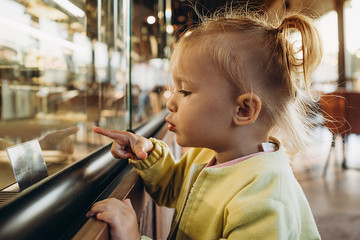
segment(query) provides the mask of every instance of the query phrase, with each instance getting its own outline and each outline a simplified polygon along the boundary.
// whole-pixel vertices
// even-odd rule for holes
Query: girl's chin
[[[194,141],[189,141],[189,140],[179,136],[180,135],[176,135],[176,141],[179,146],[184,147],[200,147],[198,143],[197,145]]]
[[[177,135],[176,136],[176,141],[179,146],[184,147],[191,147],[190,143],[184,139],[180,137]]]

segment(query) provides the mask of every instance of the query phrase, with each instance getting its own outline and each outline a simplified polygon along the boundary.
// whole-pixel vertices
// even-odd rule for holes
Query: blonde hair
[[[223,11],[218,11],[212,17],[204,18],[196,28],[188,30],[177,42],[171,61],[172,66],[181,53],[195,48],[207,55],[205,55],[224,76],[231,85],[232,93],[235,97],[243,93],[252,92],[258,95],[263,103],[259,118],[268,126],[271,134],[279,134],[279,138],[286,143],[288,152],[297,152],[304,146],[311,142],[312,126],[308,121],[307,114],[310,108],[308,99],[312,100],[309,90],[311,82],[310,76],[321,60],[322,50],[319,34],[312,24],[311,18],[298,13],[289,13],[282,18],[276,17],[270,17],[270,15],[245,12],[241,10],[230,9]],[[298,48],[290,39],[296,31],[301,34],[301,44]]]

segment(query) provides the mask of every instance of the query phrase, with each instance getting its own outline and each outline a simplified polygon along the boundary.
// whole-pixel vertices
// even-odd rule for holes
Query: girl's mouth
[[[168,130],[171,131],[175,131],[175,126],[173,124],[169,124],[168,126]]]
[[[175,129],[175,125],[170,122],[171,121],[166,120],[168,123],[168,129],[169,131],[173,131],[174,133]]]

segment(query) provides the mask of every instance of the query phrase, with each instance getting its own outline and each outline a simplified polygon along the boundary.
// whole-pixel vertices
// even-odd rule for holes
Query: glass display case
[[[96,1],[82,0],[1,0],[0,13],[0,46],[0,190],[15,182],[14,176],[6,154],[5,149],[38,138],[50,175],[65,166],[85,157],[111,140],[93,133],[92,126],[121,130],[131,130],[147,122],[150,117],[162,111],[170,94],[167,87],[170,81],[168,70],[168,58],[173,40],[171,24],[171,1],[167,0],[152,1],[132,0],[100,0]]]

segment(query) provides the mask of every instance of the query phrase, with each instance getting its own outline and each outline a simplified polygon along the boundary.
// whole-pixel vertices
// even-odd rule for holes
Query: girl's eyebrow
[[[186,88],[190,88],[194,85],[192,83],[185,79],[180,79],[180,81],[178,83],[181,88],[182,89]]]
[[[174,83],[176,82],[181,84],[192,85],[190,81],[183,75],[181,74],[177,74],[177,77],[176,75],[174,79]]]

